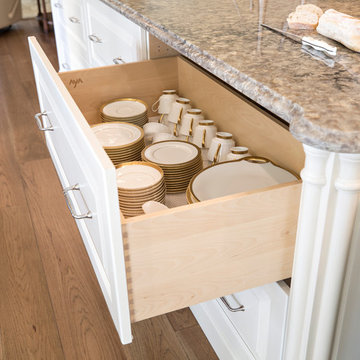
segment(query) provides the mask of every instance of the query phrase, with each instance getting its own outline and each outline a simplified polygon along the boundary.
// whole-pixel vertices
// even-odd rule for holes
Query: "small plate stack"
[[[147,104],[143,101],[139,99],[125,98],[115,99],[108,102],[101,106],[100,111],[100,116],[104,122],[109,122],[118,121],[130,123],[141,127],[148,122],[148,118],[147,114],[148,108]]]
[[[165,187],[164,174],[161,168],[154,164],[146,162],[137,161],[125,163],[116,166],[116,179],[117,183],[120,208],[124,216],[129,217],[140,215],[144,213],[142,207],[145,202],[152,201],[156,201],[162,203],[165,201]]]
[[[144,137],[144,131],[139,127],[135,125],[121,122],[113,122],[109,123],[103,123],[92,125],[91,127],[97,138],[112,161],[116,165],[124,162],[141,160],[141,151],[145,148]]]
[[[143,160],[153,163],[161,167],[164,172],[167,193],[174,193],[185,192],[188,185],[192,177],[202,169],[202,161],[200,149],[195,145],[186,141],[176,140],[169,140],[155,143],[146,147],[141,154]]]

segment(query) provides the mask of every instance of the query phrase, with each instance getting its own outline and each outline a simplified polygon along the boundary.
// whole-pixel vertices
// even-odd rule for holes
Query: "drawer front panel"
[[[216,300],[224,313],[254,355],[256,359],[263,360],[276,360],[281,359],[283,339],[284,335],[286,317],[289,289],[284,282],[273,283],[224,297],[231,307],[236,308],[240,304],[244,306],[244,311],[231,312],[221,299]]]
[[[88,33],[91,56],[95,66],[112,65],[116,62],[123,63],[138,61],[146,59],[146,43],[144,40],[144,31],[139,27],[124,17],[100,2],[87,1],[88,25]]]
[[[76,221],[108,306],[123,343],[131,342],[131,333],[125,269],[120,221],[120,215],[116,188],[115,169],[98,142],[55,71],[36,41],[30,37],[30,48],[39,98],[41,111],[46,111],[49,116],[43,116],[43,127],[47,128],[51,126],[54,130],[46,131],[47,144],[63,186],[71,186],[77,184],[80,190],[69,190],[69,202],[73,213],[84,213],[88,207],[94,217]]]

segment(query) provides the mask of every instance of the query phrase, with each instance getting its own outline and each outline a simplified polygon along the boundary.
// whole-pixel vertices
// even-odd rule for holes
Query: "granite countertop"
[[[317,52],[309,53],[302,49],[301,45],[261,27],[262,22],[274,27],[287,30],[286,17],[303,1],[287,0],[176,0],[101,0],[115,9],[185,56],[227,83],[249,98],[289,123],[292,134],[303,143],[322,149],[337,152],[360,153],[360,53],[356,53],[328,39],[325,41],[338,47],[338,54],[333,60]],[[332,8],[360,18],[360,1],[314,0],[310,2],[317,5],[324,10]],[[310,35],[319,38],[323,36],[310,31]]]

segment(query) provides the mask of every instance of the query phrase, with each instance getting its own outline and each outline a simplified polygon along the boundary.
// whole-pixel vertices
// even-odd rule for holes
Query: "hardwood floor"
[[[132,359],[136,360],[189,359],[216,359],[216,356],[189,309],[182,310],[136,323],[133,327],[134,342],[123,347],[119,339],[76,226],[68,211],[63,198],[61,188],[42,136],[36,126],[33,116],[39,110],[30,57],[26,37],[30,35],[36,36],[56,69],[58,69],[54,38],[41,33],[35,20],[25,20],[13,26],[12,30],[0,35],[0,295],[0,359]]]

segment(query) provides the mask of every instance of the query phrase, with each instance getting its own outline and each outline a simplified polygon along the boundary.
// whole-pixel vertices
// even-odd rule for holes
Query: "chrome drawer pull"
[[[92,34],[87,37],[92,41],[96,43],[102,43],[101,39],[97,36]]]
[[[63,8],[62,4],[58,2],[53,5],[57,8]]]
[[[120,57],[115,58],[113,60],[114,64],[122,64],[127,63]]]
[[[39,130],[44,131],[53,131],[54,129],[47,115],[46,111],[45,111],[41,113],[38,113],[34,116],[38,126]],[[48,121],[50,125],[49,127],[44,127],[42,120],[43,115],[44,116],[47,117]]]
[[[73,218],[77,219],[92,218],[92,215],[81,192],[78,184],[75,184],[75,185],[67,187],[63,190],[63,192],[66,202],[67,205]],[[79,191],[84,203],[87,208],[88,209],[86,213],[82,214],[76,214],[74,209],[72,205],[68,194],[71,191]]]
[[[225,297],[220,297],[220,298],[225,305],[229,311],[234,312],[245,311],[245,309],[244,305],[239,304],[241,305],[240,306],[236,308],[231,307],[229,303],[228,302]]]
[[[80,23],[80,20],[78,18],[74,17],[69,17],[70,22],[78,24]]]
[[[62,67],[66,70],[70,70],[70,65],[67,63],[62,63]]]

